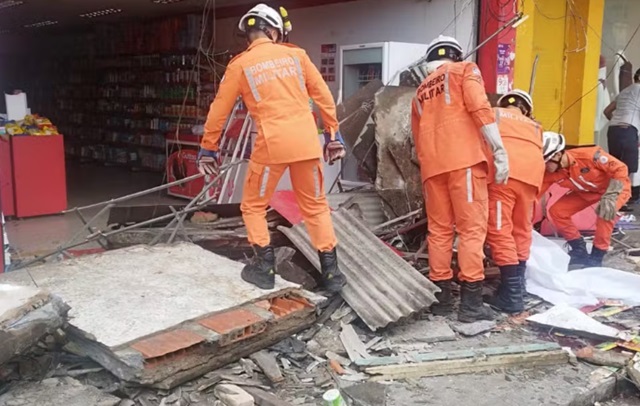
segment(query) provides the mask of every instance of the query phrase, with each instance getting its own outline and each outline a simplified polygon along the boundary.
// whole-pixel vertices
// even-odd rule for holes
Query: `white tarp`
[[[599,299],[615,299],[622,300],[625,304],[635,306],[640,305],[640,275],[605,267],[589,268],[568,272],[569,255],[558,245],[534,231],[530,258],[526,272],[527,286],[527,292],[536,295],[553,304],[566,304],[576,307],[598,304]]]

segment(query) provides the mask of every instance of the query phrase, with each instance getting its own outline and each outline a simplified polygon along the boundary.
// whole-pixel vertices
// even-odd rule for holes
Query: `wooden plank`
[[[568,363],[568,354],[562,350],[554,350],[531,353],[490,356],[483,358],[469,358],[454,360],[423,362],[414,364],[392,365],[366,368],[365,372],[371,375],[377,375],[372,380],[383,380],[428,377],[481,372],[502,368],[546,366]]]
[[[407,363],[411,361],[418,362],[429,362],[447,360],[451,360],[489,356],[506,355],[524,353],[531,353],[543,351],[550,351],[562,349],[558,343],[537,343],[535,344],[530,344],[509,346],[493,347],[471,350],[461,350],[442,352],[436,352],[412,354],[411,360],[401,356],[362,358],[354,361],[358,366],[367,367],[400,364]]]
[[[285,380],[277,362],[276,358],[270,353],[264,350],[258,352],[251,355],[250,359],[254,361],[272,383],[279,383]]]
[[[340,334],[340,338],[352,362],[364,358],[369,358],[369,354],[363,342],[359,338],[353,327],[350,325],[343,325],[342,330]]]

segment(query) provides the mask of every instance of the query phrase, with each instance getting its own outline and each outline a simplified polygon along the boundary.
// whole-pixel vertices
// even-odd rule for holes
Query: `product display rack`
[[[56,91],[59,96],[56,102],[56,111],[51,117],[67,137],[66,150],[68,156],[86,162],[98,162],[107,165],[125,165],[134,170],[164,171],[166,154],[164,144],[165,134],[169,132],[189,132],[194,125],[202,124],[214,94],[215,77],[194,68],[197,59],[195,54],[176,53],[172,54],[162,54],[97,58],[92,66],[85,63],[69,71],[64,82],[59,84]],[[208,88],[204,89],[202,84],[207,84]]]
[[[203,123],[228,60],[229,54],[218,55],[213,61],[213,50],[201,48],[211,43],[211,21],[204,22],[200,15],[185,15],[145,22],[95,26],[83,33],[60,35],[39,43],[39,49],[33,49],[31,61],[13,69],[19,74],[14,83],[23,83],[32,109],[50,118],[64,136],[66,158],[108,165],[121,165],[136,170],[164,171],[166,157],[165,136],[172,133],[190,133],[193,127]]]

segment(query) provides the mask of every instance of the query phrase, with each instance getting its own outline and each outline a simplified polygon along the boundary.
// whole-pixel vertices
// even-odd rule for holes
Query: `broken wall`
[[[386,86],[377,93],[375,99],[374,119],[375,123],[375,138],[377,146],[377,157],[378,161],[376,183],[376,188],[384,201],[388,216],[394,218],[422,208],[424,204],[422,193],[420,170],[415,156],[413,140],[411,129],[411,105],[416,89],[411,87]]]

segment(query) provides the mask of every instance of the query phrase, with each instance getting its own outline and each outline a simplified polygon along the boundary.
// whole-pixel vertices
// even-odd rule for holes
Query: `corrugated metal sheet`
[[[342,291],[343,298],[373,331],[427,308],[436,301],[434,294],[439,289],[388,247],[366,228],[368,227],[343,208],[332,213],[333,222],[339,243],[338,252],[340,267],[349,282]],[[303,225],[299,224],[291,228],[279,227],[282,232],[294,243],[316,268],[320,269],[319,259],[315,250],[311,245],[309,237]]]
[[[327,199],[331,208],[337,210],[344,205],[348,209],[353,204],[357,204],[362,212],[365,223],[371,228],[381,224],[388,220],[384,213],[383,206],[383,202],[377,191],[373,190],[368,191],[363,191],[327,194]]]

